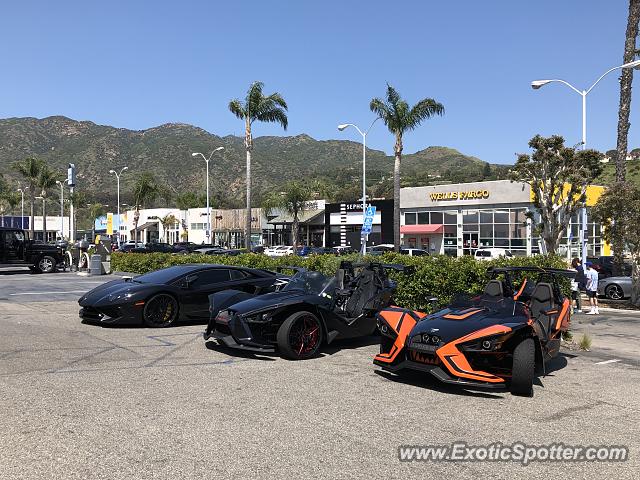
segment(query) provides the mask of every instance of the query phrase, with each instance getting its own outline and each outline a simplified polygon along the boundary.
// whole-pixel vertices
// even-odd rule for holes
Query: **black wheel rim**
[[[321,327],[318,321],[314,316],[306,315],[298,318],[291,327],[289,334],[289,342],[291,349],[295,352],[298,357],[304,357],[313,354],[316,350],[319,344],[321,336]]]
[[[624,297],[620,287],[616,285],[612,285],[608,288],[609,292],[609,298],[613,299],[614,300],[619,300]]]
[[[173,298],[167,295],[158,295],[150,300],[148,304],[146,305],[145,314],[146,319],[151,323],[157,325],[164,325],[172,322],[175,316],[176,308],[175,302]]]

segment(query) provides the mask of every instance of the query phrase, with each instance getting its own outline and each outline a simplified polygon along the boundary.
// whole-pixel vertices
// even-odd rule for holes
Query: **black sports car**
[[[570,318],[570,300],[562,295],[559,277],[574,277],[575,271],[549,269],[544,270],[536,267],[507,267],[490,269],[490,279],[482,295],[458,299],[446,308],[430,315],[395,307],[383,310],[378,316],[381,335],[380,353],[374,357],[374,364],[388,371],[397,372],[407,369],[429,372],[441,381],[469,388],[510,388],[512,393],[531,396],[536,365],[544,370],[546,361],[558,355],[562,333],[568,330]],[[518,288],[514,288],[513,276],[533,275],[536,280],[522,279]]]
[[[374,263],[354,264],[344,261],[335,276],[328,277],[318,272],[300,269],[280,291],[256,297],[241,293],[229,291],[211,295],[210,300],[211,319],[204,335],[205,339],[213,338],[223,345],[234,348],[272,354],[278,348],[282,355],[291,359],[306,359],[316,355],[323,343],[329,343],[338,338],[350,338],[369,335],[376,330],[375,313],[390,304],[395,288],[395,283],[387,277],[387,269],[404,270],[403,266]]]
[[[211,293],[228,289],[255,294],[260,294],[272,291],[280,282],[285,281],[281,276],[271,271],[233,266],[206,264],[186,264],[166,268],[131,278],[111,281],[92,290],[79,299],[80,310],[79,315],[85,321],[106,324],[143,324],[154,327],[167,327],[180,320],[199,321],[205,324],[209,317],[208,304],[208,297]]]

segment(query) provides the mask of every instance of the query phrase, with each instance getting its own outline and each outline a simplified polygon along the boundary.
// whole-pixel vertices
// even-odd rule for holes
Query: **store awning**
[[[428,224],[426,225],[403,225],[400,229],[400,233],[405,234],[428,234],[443,233],[443,224]]]

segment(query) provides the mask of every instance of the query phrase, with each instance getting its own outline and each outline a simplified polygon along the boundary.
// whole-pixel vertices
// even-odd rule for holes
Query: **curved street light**
[[[577,93],[582,97],[582,148],[586,150],[586,100],[587,96],[600,81],[607,75],[615,70],[640,66],[640,60],[636,60],[628,63],[611,68],[605,72],[586,90],[580,90],[565,80],[559,79],[547,79],[535,80],[531,82],[531,86],[535,91],[546,85],[552,83],[560,83],[565,85]],[[583,265],[587,263],[587,250],[586,246],[587,240],[586,230],[587,218],[586,205],[581,210],[581,218],[582,222],[581,235],[581,254]]]
[[[207,244],[210,244],[210,233],[211,229],[210,216],[210,207],[209,184],[209,162],[214,154],[215,153],[224,150],[224,146],[219,146],[212,151],[208,158],[203,154],[199,152],[193,152],[191,157],[196,157],[200,156],[205,160],[206,164],[206,204],[207,226],[206,232]]]
[[[120,177],[125,170],[128,170],[128,166],[123,166],[118,173],[115,169],[109,170],[109,173],[115,175],[117,179],[117,222],[116,241],[119,248],[120,246]]]
[[[341,124],[337,127],[339,131],[344,131],[346,128],[351,127],[355,128],[362,137],[362,143],[363,147],[362,154],[362,166],[363,170],[362,179],[362,204],[363,226],[366,212],[366,137],[373,126],[379,119],[381,117],[376,117],[366,131],[362,131],[357,125],[351,123]],[[361,252],[363,256],[366,252],[367,235],[361,235]]]

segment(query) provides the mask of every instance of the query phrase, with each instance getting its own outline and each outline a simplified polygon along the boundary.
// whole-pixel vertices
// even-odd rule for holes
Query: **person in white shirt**
[[[593,268],[591,262],[586,262],[586,269],[585,273],[586,281],[586,291],[591,307],[590,311],[586,314],[591,315],[599,314],[597,295],[598,284],[599,278],[598,272]]]

